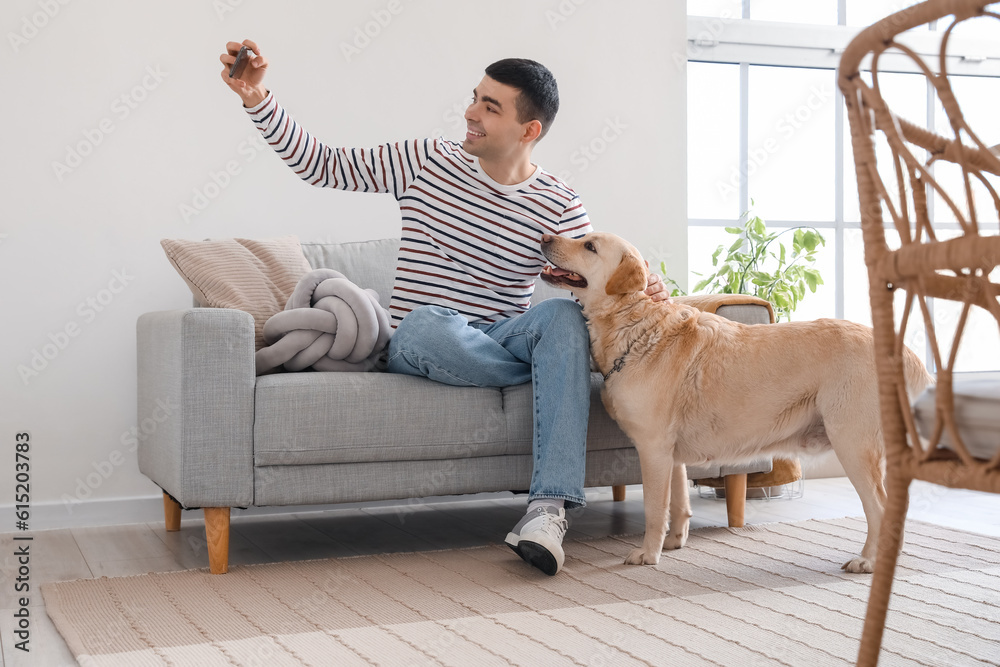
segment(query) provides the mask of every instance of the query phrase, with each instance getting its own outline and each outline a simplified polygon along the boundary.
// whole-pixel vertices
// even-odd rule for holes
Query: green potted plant
[[[814,266],[818,249],[825,244],[825,239],[815,228],[800,226],[777,232],[769,232],[763,219],[751,210],[741,215],[742,226],[725,227],[727,232],[737,237],[729,246],[719,245],[712,256],[713,273],[701,279],[691,292],[755,295],[772,303],[777,320],[788,320],[808,291],[814,293],[819,285],[824,284],[820,273]],[[675,281],[665,276],[664,283],[673,287],[671,295],[684,294]],[[791,233],[791,252],[780,238]],[[661,262],[661,273],[665,273],[665,263]]]

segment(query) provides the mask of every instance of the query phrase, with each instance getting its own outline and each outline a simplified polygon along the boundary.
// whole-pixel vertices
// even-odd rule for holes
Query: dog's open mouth
[[[542,280],[555,286],[563,285],[568,287],[583,288],[587,286],[587,282],[585,278],[576,273],[554,266],[546,266],[542,271],[541,276]]]

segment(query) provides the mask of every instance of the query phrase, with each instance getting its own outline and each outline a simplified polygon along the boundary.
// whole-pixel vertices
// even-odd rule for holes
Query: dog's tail
[[[915,400],[925,389],[935,383],[935,378],[927,370],[924,364],[917,355],[908,347],[903,345],[903,373],[908,395],[911,401]]]

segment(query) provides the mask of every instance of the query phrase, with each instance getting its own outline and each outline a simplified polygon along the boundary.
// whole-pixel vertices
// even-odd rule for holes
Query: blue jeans
[[[532,382],[534,411],[533,453],[534,465],[528,500],[543,498],[564,499],[567,509],[586,505],[584,490],[586,439],[590,400],[590,364],[589,335],[580,306],[572,299],[552,298],[538,303],[522,315],[492,323],[470,324],[464,316],[453,310],[437,306],[421,306],[403,318],[389,344],[388,371],[426,377],[452,386],[505,387]]]

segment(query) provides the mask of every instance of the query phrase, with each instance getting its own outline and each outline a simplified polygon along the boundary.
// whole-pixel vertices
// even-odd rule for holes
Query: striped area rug
[[[854,665],[871,578],[842,572],[839,566],[858,551],[866,533],[862,518],[693,530],[686,548],[664,554],[658,567],[623,566],[623,558],[642,536],[612,537],[566,543],[566,568],[556,577],[547,577],[516,559],[506,546],[242,566],[216,577],[202,570],[56,583],[43,587],[46,611],[81,664],[98,666],[183,665],[545,665],[716,665],[746,667],[753,665],[815,666]],[[1000,661],[1000,540],[909,521],[883,646],[882,665],[997,665]]]

